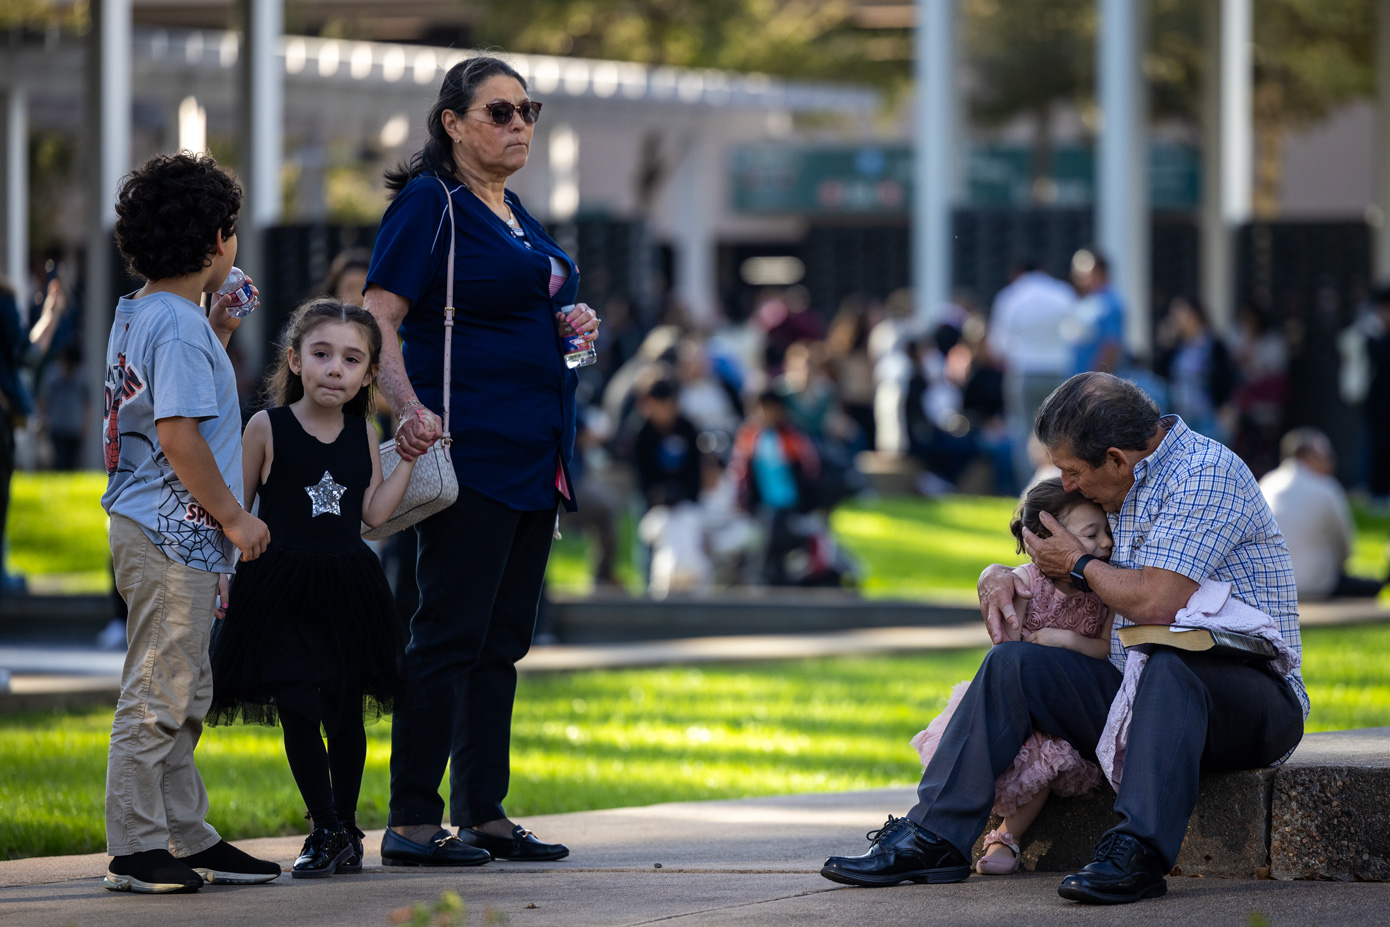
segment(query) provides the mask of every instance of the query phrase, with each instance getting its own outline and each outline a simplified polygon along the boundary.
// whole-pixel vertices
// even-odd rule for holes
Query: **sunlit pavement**
[[[496,862],[471,870],[382,869],[377,851],[381,832],[369,833],[365,872],[322,880],[292,880],[288,874],[262,887],[208,886],[193,896],[136,896],[109,892],[100,887],[107,857],[101,854],[0,862],[0,923],[20,925],[161,925],[386,924],[411,905],[436,902],[444,892],[457,892],[468,909],[467,924],[575,925],[709,924],[713,925],[896,924],[933,925],[1057,925],[1061,923],[1239,925],[1337,925],[1386,924],[1390,886],[1367,883],[1289,882],[1170,878],[1167,897],[1118,908],[1089,908],[1062,900],[1055,892],[1060,873],[972,878],[957,885],[907,885],[886,889],[859,889],[834,885],[816,874],[826,854],[861,852],[867,845],[864,834],[912,804],[912,789],[899,789],[666,805],[536,817],[524,821],[544,839],[566,842],[573,851],[567,860],[542,865]],[[303,837],[245,840],[239,846],[290,867]]]

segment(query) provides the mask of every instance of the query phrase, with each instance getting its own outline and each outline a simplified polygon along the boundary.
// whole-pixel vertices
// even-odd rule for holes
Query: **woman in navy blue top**
[[[428,119],[429,140],[408,164],[386,175],[393,199],[383,218],[368,273],[365,304],[385,330],[401,334],[384,345],[378,383],[398,416],[397,440],[404,454],[421,454],[442,432],[445,279],[450,236],[448,200],[452,202],[456,246],[450,406],[451,454],[461,488],[456,504],[417,525],[420,604],[413,616],[392,740],[390,815],[381,853],[386,865],[474,865],[491,859],[553,860],[569,853],[562,844],[545,844],[507,818],[502,806],[508,787],[511,714],[516,684],[515,664],[530,647],[558,504],[575,509],[567,471],[574,447],[576,374],[564,364],[560,320],[594,338],[599,320],[582,302],[564,316],[558,309],[576,303],[578,268],[505,186],[506,178],[525,165],[540,104],[528,99],[525,80],[500,59],[477,56],[449,69]],[[456,836],[442,827],[444,804],[438,790],[447,761],[450,769],[450,823],[460,828]]]

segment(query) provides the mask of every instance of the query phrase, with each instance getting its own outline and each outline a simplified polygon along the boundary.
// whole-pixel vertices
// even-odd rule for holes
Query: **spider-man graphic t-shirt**
[[[233,572],[236,552],[217,521],[193,497],[174,472],[160,445],[156,422],[167,417],[195,418],[223,479],[239,503],[243,497],[240,414],[234,372],[224,347],[212,330],[201,307],[177,295],[160,292],[140,298],[123,297],[119,300],[106,357],[103,445],[109,483],[101,503],[109,514],[125,516],[136,522],[169,558],[192,568],[214,572]]]

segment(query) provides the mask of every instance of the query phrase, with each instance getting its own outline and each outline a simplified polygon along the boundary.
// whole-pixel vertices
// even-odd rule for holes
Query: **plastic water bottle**
[[[233,265],[227,278],[217,292],[219,295],[228,296],[224,310],[233,318],[242,318],[250,314],[258,305],[258,297],[243,271]]]
[[[595,347],[583,334],[577,333],[567,321],[560,320],[561,332],[564,343],[564,358],[567,368],[574,369],[595,364],[597,356]],[[561,312],[567,316],[575,308],[572,304],[561,308]]]

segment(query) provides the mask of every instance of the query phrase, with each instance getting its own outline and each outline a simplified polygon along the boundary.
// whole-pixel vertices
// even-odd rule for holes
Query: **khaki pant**
[[[121,691],[113,722],[107,774],[106,805],[107,853],[114,856],[165,848],[180,858],[214,846],[221,837],[204,819],[208,810],[208,797],[193,758],[214,689],[208,650],[218,578],[216,573],[194,569],[170,560],[133,520],[117,515],[111,517],[110,538],[117,589],[128,605],[128,649],[122,673]]]

